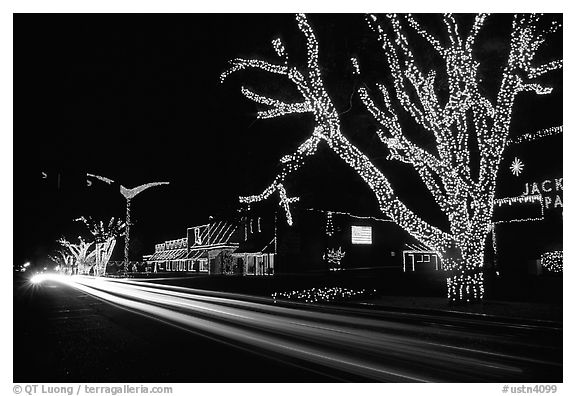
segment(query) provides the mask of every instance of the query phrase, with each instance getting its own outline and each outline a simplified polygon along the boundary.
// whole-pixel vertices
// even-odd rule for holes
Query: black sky
[[[159,15],[14,15],[14,219],[15,260],[43,260],[59,236],[73,237],[78,228],[71,220],[81,215],[124,216],[121,196],[103,188],[78,190],[86,172],[107,176],[128,187],[151,181],[171,181],[171,186],[146,192],[133,202],[139,253],[149,253],[158,240],[185,236],[185,227],[205,222],[209,215],[236,208],[238,195],[258,193],[272,180],[278,159],[292,150],[309,133],[311,125],[309,115],[275,120],[255,120],[257,107],[239,94],[241,84],[266,92],[294,93],[286,83],[258,73],[243,72],[220,85],[219,74],[226,69],[228,60],[241,55],[274,60],[271,39],[282,36],[294,61],[302,58],[303,41],[292,15],[233,15],[229,14]],[[415,183],[402,183],[411,170],[387,162],[375,138],[375,126],[352,93],[362,83],[374,84],[385,72],[382,54],[377,54],[377,44],[360,15],[310,16],[319,39],[324,78],[339,111],[346,114],[342,121],[345,133],[368,151],[380,166],[389,167],[391,180],[408,200],[427,193]],[[377,206],[367,187],[324,149],[293,187],[296,192],[321,208],[377,214]],[[562,124],[561,73],[554,76],[557,92],[547,98],[522,98],[512,129],[517,133]],[[500,15],[488,27],[482,52],[489,66],[484,72],[487,80],[494,79],[506,54],[506,38],[511,19]],[[365,81],[352,78],[349,57],[359,56]],[[554,45],[543,50],[561,56],[561,43],[557,38]],[[55,188],[57,174],[61,175],[61,190]],[[437,214],[431,209],[422,215],[434,218]]]

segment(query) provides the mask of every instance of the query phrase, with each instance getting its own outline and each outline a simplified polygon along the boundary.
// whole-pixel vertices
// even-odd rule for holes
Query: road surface
[[[20,286],[15,289],[15,355],[14,378],[16,382],[46,381],[195,382],[324,382],[341,381],[432,382],[562,382],[562,327],[552,322],[526,322],[469,315],[446,315],[379,311],[342,307],[287,303],[275,303],[273,299],[171,286],[151,281],[97,279],[89,277],[63,277],[44,280],[41,284]]]

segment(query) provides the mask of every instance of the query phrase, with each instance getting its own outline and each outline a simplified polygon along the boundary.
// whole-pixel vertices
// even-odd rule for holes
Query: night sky
[[[295,89],[282,79],[259,72],[244,71],[230,77],[223,85],[218,81],[229,59],[240,56],[276,60],[270,40],[281,36],[294,63],[304,60],[304,41],[291,14],[108,15],[14,15],[14,262],[30,261],[41,263],[55,246],[55,240],[63,235],[72,240],[82,227],[72,219],[85,214],[103,218],[124,215],[123,198],[114,189],[97,182],[87,188],[84,176],[85,172],[106,176],[129,188],[151,181],[169,181],[171,186],[148,190],[133,201],[135,256],[151,253],[156,242],[185,236],[186,227],[207,222],[208,217],[235,211],[239,195],[260,193],[273,178],[279,158],[291,152],[312,130],[310,114],[270,120],[256,120],[257,106],[240,95],[241,84],[261,92],[297,99]],[[386,161],[386,153],[375,134],[377,127],[353,92],[363,83],[373,89],[376,81],[388,81],[385,58],[361,14],[351,15],[312,15],[310,19],[318,38],[325,83],[341,116],[344,133],[390,175],[390,180],[410,207],[421,207],[419,214],[442,225],[443,219],[409,166]],[[378,216],[376,201],[362,181],[323,146],[319,152],[293,181],[290,194],[302,196],[304,205]],[[545,82],[555,87],[554,94],[542,97],[527,93],[518,98],[511,136],[562,124],[562,72],[552,73]],[[491,19],[479,41],[478,59],[487,61],[481,71],[487,91],[495,92],[506,56],[511,17],[502,14]],[[561,175],[561,139],[544,142],[533,156]],[[561,34],[556,34],[542,51],[542,61],[561,57]],[[430,143],[428,136],[406,120],[414,139],[425,145]],[[358,56],[363,76],[353,77],[350,56]],[[433,67],[435,60],[424,51],[423,60]],[[439,27],[436,21],[431,20],[431,29]]]

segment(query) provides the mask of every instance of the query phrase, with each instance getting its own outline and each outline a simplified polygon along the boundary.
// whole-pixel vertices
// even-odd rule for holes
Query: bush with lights
[[[373,296],[376,292],[376,290],[363,289],[357,290],[339,287],[326,287],[322,288],[315,288],[285,292],[279,292],[271,294],[274,301],[279,300],[292,300],[309,303],[321,303],[340,302],[350,300],[356,298],[363,298]]]
[[[541,263],[544,269],[550,272],[557,273],[563,273],[563,251],[553,251],[551,252],[547,252],[542,254],[541,259]]]

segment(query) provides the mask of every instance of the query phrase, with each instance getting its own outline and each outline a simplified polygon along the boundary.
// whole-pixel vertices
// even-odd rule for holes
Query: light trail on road
[[[255,297],[237,294],[199,290],[146,282],[77,276],[47,276],[44,280],[64,283],[85,293],[115,305],[183,329],[276,359],[318,371],[326,370],[337,377],[339,373],[351,374],[369,381],[406,382],[512,381],[525,377],[524,367],[528,365],[543,367],[562,366],[558,363],[520,354],[499,352],[470,346],[462,340],[470,339],[470,332],[451,325],[425,326],[418,323],[408,323],[398,320],[367,317],[346,312],[338,313],[304,309],[303,303],[284,306],[275,304],[271,298]],[[494,342],[507,343],[510,337],[486,334],[482,338]]]

